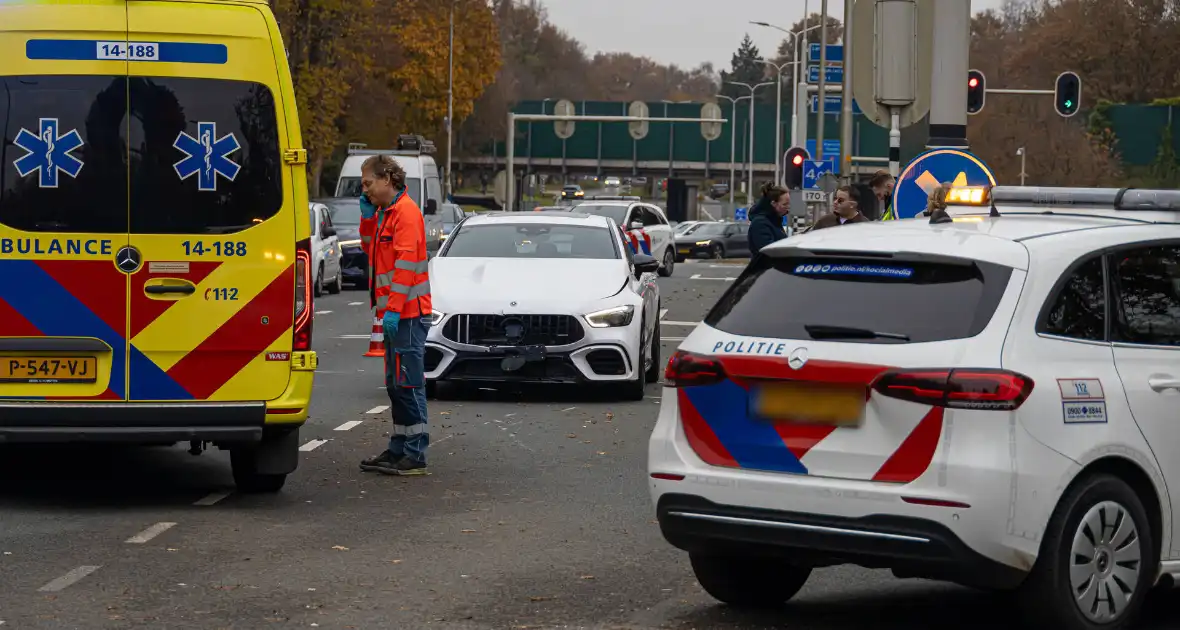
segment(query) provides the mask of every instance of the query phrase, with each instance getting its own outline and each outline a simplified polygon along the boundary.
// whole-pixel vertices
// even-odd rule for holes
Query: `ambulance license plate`
[[[751,415],[772,423],[848,426],[858,426],[862,421],[866,399],[866,388],[862,386],[833,385],[812,383],[788,382],[765,384],[751,388]]]
[[[92,383],[97,381],[97,357],[62,357],[0,357],[0,383]]]

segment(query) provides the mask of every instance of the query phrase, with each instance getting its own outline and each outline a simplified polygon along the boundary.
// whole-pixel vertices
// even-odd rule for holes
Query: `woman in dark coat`
[[[756,255],[762,248],[779,240],[786,238],[786,233],[782,225],[783,217],[787,215],[790,205],[790,198],[788,190],[772,183],[768,183],[763,187],[761,199],[749,213],[750,227],[748,234],[748,241],[751,254]]]

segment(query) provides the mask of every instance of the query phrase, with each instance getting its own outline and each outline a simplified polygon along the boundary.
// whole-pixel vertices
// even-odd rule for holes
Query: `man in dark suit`
[[[811,229],[816,230],[843,225],[849,223],[857,223],[870,221],[859,210],[860,195],[858,190],[851,186],[843,186],[836,191],[832,212],[820,218]]]

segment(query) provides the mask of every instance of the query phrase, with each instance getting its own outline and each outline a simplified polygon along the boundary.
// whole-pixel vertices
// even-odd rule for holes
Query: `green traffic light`
[[[1072,108],[1073,102],[1072,104],[1072,100],[1067,100],[1066,102],[1065,100],[1064,106],[1067,108]]]

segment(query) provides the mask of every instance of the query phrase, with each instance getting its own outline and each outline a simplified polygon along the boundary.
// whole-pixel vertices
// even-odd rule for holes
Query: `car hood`
[[[347,225],[336,225],[337,237],[341,243],[352,241],[360,240],[359,226]]]
[[[430,264],[430,279],[433,307],[444,313],[499,313],[507,311],[522,313],[557,313],[580,312],[620,292],[626,280],[624,263],[618,260],[478,258],[435,257]]]
[[[704,235],[699,235],[695,233],[691,233],[686,235],[680,235],[675,237],[675,242],[678,244],[690,245],[700,241],[715,240],[720,238],[720,235],[714,235],[710,236]]]

